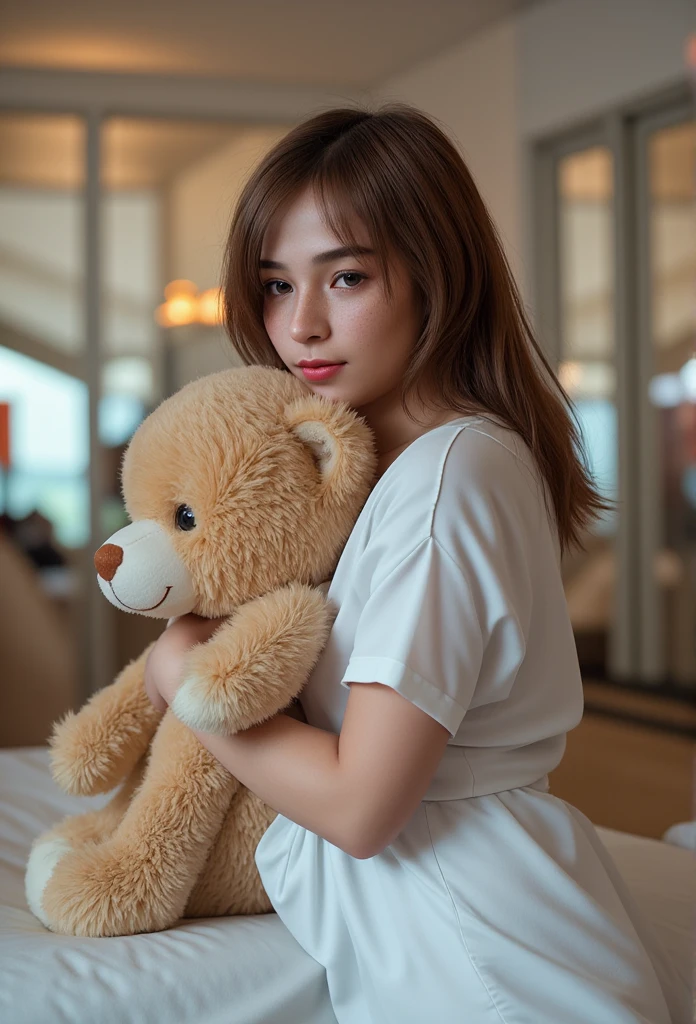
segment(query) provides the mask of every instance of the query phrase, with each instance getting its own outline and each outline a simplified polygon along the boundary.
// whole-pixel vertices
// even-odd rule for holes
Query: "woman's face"
[[[398,388],[420,328],[420,316],[411,281],[399,259],[390,259],[393,295],[388,299],[376,257],[370,251],[370,240],[364,225],[357,221],[352,225],[358,245],[367,250],[358,257],[346,255],[341,242],[324,223],[312,192],[307,189],[272,220],[263,239],[260,274],[265,289],[264,323],[271,342],[288,369],[315,392],[333,400],[342,400],[365,414],[398,400]],[[317,360],[342,366],[330,372],[304,373],[300,362]]]

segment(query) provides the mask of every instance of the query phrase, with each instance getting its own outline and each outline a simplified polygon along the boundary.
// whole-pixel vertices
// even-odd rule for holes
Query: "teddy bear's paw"
[[[69,711],[62,720],[54,725],[54,730],[50,742],[50,759],[52,776],[61,789],[71,795],[92,795],[109,792],[119,783],[131,766],[132,756],[124,757],[124,752],[121,745],[117,746],[104,735],[103,723]]]
[[[49,742],[51,771],[54,780],[67,794],[85,796],[108,793],[127,777],[145,752],[163,715],[158,711],[151,722],[143,723],[137,715],[125,715],[118,724],[111,723],[108,718],[92,713],[93,709],[86,705],[77,715],[70,711],[55,725]]]
[[[251,685],[240,685],[238,677],[226,678],[220,671],[212,673],[202,664],[200,668],[194,663],[189,663],[189,669],[170,706],[177,719],[190,728],[222,736],[231,735],[261,723],[290,705],[294,694],[287,692],[282,679],[272,680],[275,686],[270,685],[271,681],[251,680]],[[200,654],[209,654],[202,646]]]
[[[190,672],[176,693],[170,708],[179,720],[190,728],[218,735],[231,735],[245,727],[239,723],[238,709],[227,700],[221,699],[220,688],[210,684],[209,678]]]
[[[25,874],[25,894],[28,905],[32,913],[48,928],[52,929],[52,923],[43,906],[43,896],[49,882],[61,860],[72,850],[72,846],[65,838],[49,834],[45,837],[41,837],[34,842],[29,857]]]
[[[293,582],[240,606],[231,621],[221,627],[211,640],[192,649],[187,656],[184,679],[170,706],[175,716],[189,727],[221,735],[229,735],[263,722],[289,706],[291,701],[299,694],[317,660],[329,634],[333,612],[320,589]]]

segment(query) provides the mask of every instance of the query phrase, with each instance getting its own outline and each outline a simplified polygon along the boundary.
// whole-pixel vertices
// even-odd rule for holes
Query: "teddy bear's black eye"
[[[193,510],[187,505],[181,505],[176,509],[175,518],[176,526],[183,531],[189,531],[195,528],[196,522]]]

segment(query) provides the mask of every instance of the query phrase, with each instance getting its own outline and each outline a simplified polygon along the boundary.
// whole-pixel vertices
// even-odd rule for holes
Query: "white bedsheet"
[[[70,798],[58,790],[50,776],[45,748],[0,751],[0,1021],[4,1024],[186,1024],[334,1024],[323,968],[305,953],[274,914],[187,922],[161,933],[109,939],[73,938],[51,934],[28,911],[24,896],[24,871],[31,840],[67,813],[76,813],[101,804],[108,798]],[[640,906],[656,928],[682,979],[691,977],[696,895],[696,874],[692,853],[665,843],[602,829],[598,830]]]
[[[75,938],[52,934],[28,911],[24,895],[24,870],[32,839],[67,813],[77,813],[103,804],[108,797],[72,798],[62,793],[49,777],[47,751],[41,747],[0,752],[0,1021],[4,1024],[300,1024],[335,1024],[323,967],[306,954],[275,914],[186,921],[167,931],[154,934],[103,939]]]

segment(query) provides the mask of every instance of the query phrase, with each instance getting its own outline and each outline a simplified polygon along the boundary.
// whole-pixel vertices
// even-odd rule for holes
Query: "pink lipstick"
[[[317,382],[329,379],[336,375],[345,363],[337,363],[335,364],[312,365],[310,364],[299,364],[306,379],[311,382]]]

